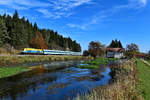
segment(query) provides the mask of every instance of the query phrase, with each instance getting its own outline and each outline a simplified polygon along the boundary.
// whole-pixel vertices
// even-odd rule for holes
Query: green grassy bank
[[[150,64],[150,60],[146,60],[149,62]]]
[[[101,66],[99,65],[103,65],[108,64],[109,61],[120,60],[116,58],[108,58],[100,57],[102,58],[97,58],[93,60],[84,62],[83,65],[78,66],[78,67],[83,68],[90,68],[88,69],[100,68]]]
[[[42,62],[57,61],[62,61],[75,60],[79,60],[94,59],[91,57],[75,56],[70,56],[56,55],[20,55],[22,56],[18,55],[20,56],[16,55],[12,55],[8,56],[0,56],[0,66],[6,66],[20,64],[27,63],[38,62]]]
[[[31,69],[23,67],[13,67],[9,68],[11,67],[7,68],[9,67],[5,68],[7,67],[4,67],[0,68],[0,78],[3,78],[11,76],[24,72],[31,70]]]
[[[138,89],[145,100],[150,100],[150,66],[149,66],[145,64],[139,59],[137,59],[137,63],[138,77],[140,81],[140,86],[139,84]]]

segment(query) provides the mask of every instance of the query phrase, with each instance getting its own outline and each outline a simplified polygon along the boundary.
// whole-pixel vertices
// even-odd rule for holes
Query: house
[[[137,58],[148,59],[148,56],[149,55],[140,53],[136,55]]]
[[[124,52],[124,48],[106,48],[106,55],[105,56],[109,58],[123,58],[124,57],[124,53],[122,52]]]

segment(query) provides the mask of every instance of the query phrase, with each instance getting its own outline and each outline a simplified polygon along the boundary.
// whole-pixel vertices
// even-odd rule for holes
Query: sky
[[[139,47],[141,52],[148,52],[150,49],[150,1],[148,0],[0,0],[0,14],[2,14],[6,13],[12,15],[16,9],[19,13],[20,17],[25,16],[25,18],[30,20],[32,23],[37,22],[39,28],[53,29],[54,30],[65,37],[70,37],[74,40],[81,44],[82,50],[88,49],[88,46],[89,42],[94,41],[99,41],[103,44],[107,45],[108,46],[112,40],[113,39],[117,39],[121,41],[125,49],[126,45],[132,43],[136,43]]]

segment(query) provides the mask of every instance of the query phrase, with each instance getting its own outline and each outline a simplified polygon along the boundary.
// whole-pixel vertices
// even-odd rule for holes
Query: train
[[[23,54],[27,54],[40,55],[72,55],[79,56],[83,54],[80,52],[67,51],[55,50],[42,49],[28,48],[24,48],[24,50],[20,53]]]

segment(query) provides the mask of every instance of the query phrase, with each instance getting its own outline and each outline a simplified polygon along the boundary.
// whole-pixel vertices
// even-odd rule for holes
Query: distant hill
[[[27,20],[23,17],[21,18],[20,19],[17,10],[12,17],[9,15],[3,14],[5,15],[0,15],[0,46],[5,45],[3,44],[8,44],[12,46],[16,49],[19,49],[29,47],[43,49],[48,49],[65,50],[75,51],[77,52],[81,51],[81,46],[77,42],[72,40],[70,37],[66,38],[61,35],[60,35],[52,30],[48,29],[39,29],[36,23],[35,22],[33,26],[32,24],[27,18]]]

